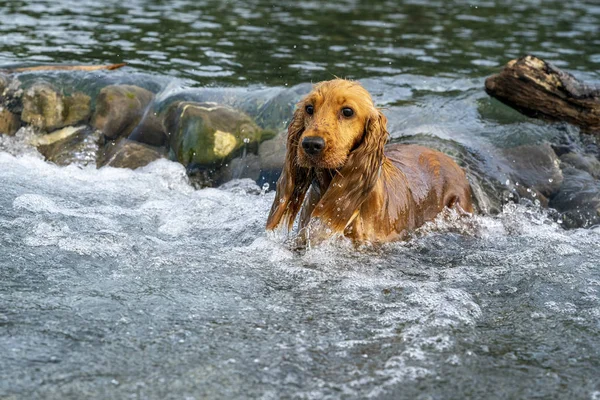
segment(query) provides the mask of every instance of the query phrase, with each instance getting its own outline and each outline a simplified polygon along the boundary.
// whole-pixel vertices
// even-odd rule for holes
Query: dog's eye
[[[314,107],[311,105],[307,105],[305,108],[307,114],[312,115],[314,112]]]
[[[350,117],[354,115],[354,113],[353,109],[349,108],[350,107],[346,107],[342,109],[342,114],[346,117]]]

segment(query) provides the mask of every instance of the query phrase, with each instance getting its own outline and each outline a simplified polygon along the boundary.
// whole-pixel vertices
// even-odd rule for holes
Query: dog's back
[[[404,174],[413,199],[417,208],[421,210],[422,214],[420,223],[433,219],[445,207],[451,208],[459,205],[462,210],[471,213],[473,209],[470,187],[463,170],[448,156],[438,151],[416,145],[393,144],[385,147],[385,154],[392,163]]]

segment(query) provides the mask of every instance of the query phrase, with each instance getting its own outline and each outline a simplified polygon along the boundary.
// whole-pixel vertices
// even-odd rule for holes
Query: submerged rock
[[[6,134],[12,136],[17,132],[21,125],[19,117],[15,114],[5,108],[0,106],[0,134]]]
[[[125,168],[134,169],[145,166],[151,162],[161,158],[165,158],[167,152],[162,149],[158,148],[134,141],[123,138],[116,142],[109,142],[104,149],[104,155],[99,159],[98,168],[106,165],[118,168]]]
[[[169,137],[170,158],[179,162],[186,166],[192,165],[209,166],[219,166],[234,156],[238,150],[245,146],[247,151],[256,152],[260,141],[262,131],[250,117],[242,112],[226,106],[209,103],[180,102],[173,105],[168,111],[164,124],[166,130]]]
[[[41,82],[34,84],[24,92],[22,100],[23,108],[21,116],[22,121],[29,125],[44,131],[51,131],[68,126],[88,122],[91,112],[90,104],[92,99],[87,95],[80,92],[76,92],[69,96],[64,96],[53,86],[47,83]]]
[[[600,179],[600,161],[594,156],[586,154],[583,154],[572,152],[560,155],[560,159],[563,164],[567,164],[575,168],[586,172],[596,179]]]
[[[568,166],[563,169],[565,178],[558,194],[550,201],[549,206],[560,212],[563,226],[569,228],[588,227],[600,223],[600,182],[587,172]]]
[[[259,157],[255,154],[248,154],[244,156],[235,158],[228,162],[220,171],[217,184],[244,178],[249,178],[256,182],[259,178],[261,173],[261,169]]]
[[[258,152],[260,159],[260,165],[263,170],[282,170],[285,161],[287,134],[287,130],[283,130],[277,134],[274,138],[265,141],[260,144]]]
[[[563,180],[563,176],[560,166],[560,162],[553,149],[549,144],[543,144],[539,145],[524,145],[506,149],[503,149],[503,153],[509,163],[511,171],[510,176],[512,181],[519,183],[514,188],[521,197],[539,200],[544,205],[548,205],[548,199],[554,196],[560,190]]]
[[[287,135],[287,130],[283,130],[273,138],[265,141],[260,144],[258,152],[260,167],[260,175],[257,181],[261,186],[268,183],[268,187],[272,187],[274,188],[283,168],[285,160]]]
[[[36,146],[39,152],[44,156],[46,160],[62,166],[73,164],[82,165],[95,165],[99,146],[100,136],[100,132],[91,130],[88,127],[83,126],[79,127],[68,127],[45,135],[37,136],[31,143]]]
[[[167,145],[168,139],[161,116],[152,109],[147,109],[141,120],[128,137],[128,139],[154,146],[162,147]]]
[[[312,89],[312,84],[308,83],[303,83],[286,90],[284,90],[261,105],[256,116],[256,122],[261,126],[268,129],[273,129],[276,131],[285,128],[293,114],[297,102]]]
[[[154,98],[154,94],[147,90],[137,86],[131,85],[113,85],[102,88],[96,100],[96,105],[92,120],[92,126],[96,129],[101,131],[107,138],[112,140],[122,137],[128,136],[138,124],[142,118],[146,109]]]

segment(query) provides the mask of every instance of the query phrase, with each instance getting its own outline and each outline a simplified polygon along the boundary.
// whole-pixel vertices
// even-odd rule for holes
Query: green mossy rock
[[[172,105],[168,111],[164,123],[165,129],[169,138],[170,158],[179,162],[185,166],[192,165],[210,166],[219,165],[235,156],[242,147],[246,146],[246,151],[256,153],[261,139],[262,131],[250,117],[244,113],[229,107],[212,103],[179,102]]]

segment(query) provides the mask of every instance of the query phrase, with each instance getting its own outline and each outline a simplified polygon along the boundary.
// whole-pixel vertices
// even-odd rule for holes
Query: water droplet
[[[551,178],[547,180],[551,183],[553,182],[553,179]]]
[[[250,139],[249,138],[244,138],[243,140],[245,144],[246,142],[246,144],[250,142]]]

